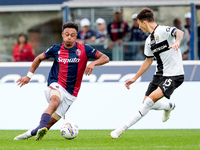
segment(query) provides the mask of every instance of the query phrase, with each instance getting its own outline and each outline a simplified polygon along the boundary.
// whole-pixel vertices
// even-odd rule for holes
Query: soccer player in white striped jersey
[[[111,138],[117,138],[123,133],[130,127],[136,123],[152,109],[159,110],[164,110],[162,121],[164,122],[168,120],[171,112],[174,109],[175,105],[174,103],[165,103],[160,100],[163,96],[169,99],[174,90],[182,84],[184,80],[184,71],[182,63],[182,58],[180,50],[180,43],[183,37],[184,33],[180,30],[174,27],[164,26],[159,25],[155,22],[154,17],[153,11],[148,8],[144,8],[138,13],[137,17],[137,21],[141,30],[146,33],[147,32],[151,34],[146,38],[144,53],[146,56],[146,58],[138,71],[134,77],[126,82],[125,85],[127,89],[130,89],[130,85],[136,81],[142,74],[146,72],[153,62],[154,58],[156,58],[157,64],[156,71],[154,75],[153,79],[150,83],[144,98],[143,103],[136,111],[126,123],[110,133]]]

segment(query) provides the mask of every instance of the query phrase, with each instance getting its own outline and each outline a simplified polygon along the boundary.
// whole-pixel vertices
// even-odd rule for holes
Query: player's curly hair
[[[74,22],[70,21],[71,22],[64,23],[62,26],[62,30],[63,32],[65,28],[74,28],[78,33],[78,24]]]
[[[154,15],[153,10],[152,10],[149,8],[145,8],[143,9],[138,13],[137,18],[138,20],[143,21],[145,20],[149,22],[154,22],[155,20],[154,19]]]

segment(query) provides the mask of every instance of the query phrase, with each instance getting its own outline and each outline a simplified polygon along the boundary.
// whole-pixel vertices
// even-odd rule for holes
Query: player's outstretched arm
[[[136,81],[144,72],[146,72],[151,65],[153,61],[154,57],[150,57],[152,58],[146,58],[145,60],[136,74],[133,78],[128,80],[129,81],[126,81],[125,85],[127,89],[130,89],[130,85]]]
[[[33,74],[38,67],[41,62],[42,61],[46,59],[44,55],[43,56],[43,52],[42,54],[38,55],[34,60],[27,75],[27,76],[22,77],[15,82],[18,83],[19,86],[21,87],[29,82]]]
[[[99,66],[109,62],[109,57],[104,54],[100,52],[99,52],[96,60],[91,62],[86,68],[85,73],[86,75],[90,75],[93,70],[95,66]]]
[[[180,47],[181,40],[183,39],[184,32],[178,29],[175,31],[175,34],[176,38],[175,43],[170,46],[169,45],[169,49],[173,48],[174,50],[178,50]]]

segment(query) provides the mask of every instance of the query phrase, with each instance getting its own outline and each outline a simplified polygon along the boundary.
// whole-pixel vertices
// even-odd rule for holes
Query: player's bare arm
[[[41,54],[37,56],[34,60],[31,66],[28,74],[32,74],[31,73],[33,74],[38,67],[41,62],[42,61],[46,59],[43,54]],[[19,86],[21,87],[29,82],[31,78],[29,77],[31,76],[26,76],[22,77],[15,82],[19,84],[17,85],[21,85]]]
[[[95,38],[97,37],[93,36],[90,38],[85,40],[86,43],[93,42],[97,39]]]
[[[153,61],[154,57],[150,57],[152,58],[146,58],[145,60],[136,74],[133,78],[128,80],[129,81],[126,81],[125,85],[127,89],[130,89],[130,85],[136,81],[144,72],[146,72],[151,65]]]
[[[174,44],[169,47],[169,49],[173,48],[174,50],[178,50],[180,47],[181,40],[183,39],[184,32],[178,29],[175,31],[176,40]]]
[[[90,75],[92,72],[95,66],[99,66],[109,62],[109,57],[104,54],[100,52],[99,52],[96,60],[91,62],[86,68],[85,73],[86,75]]]

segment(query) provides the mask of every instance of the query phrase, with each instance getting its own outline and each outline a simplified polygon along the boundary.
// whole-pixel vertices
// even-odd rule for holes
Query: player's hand
[[[173,48],[174,50],[178,51],[178,50],[180,47],[180,43],[179,42],[175,42],[174,44],[167,48],[169,48],[169,49]]]
[[[114,42],[110,41],[109,42],[109,47],[108,45],[110,51],[111,50],[112,50],[114,46]]]
[[[119,39],[118,41],[117,39],[117,44],[120,45],[123,43],[123,40]]]
[[[22,77],[15,82],[18,83],[19,86],[21,87],[26,84],[30,81],[30,78],[26,76]]]
[[[130,79],[127,81],[126,81],[125,85],[127,89],[130,89],[130,85],[136,81],[133,77],[132,79]]]
[[[92,61],[86,68],[85,73],[85,74],[89,76],[92,72],[95,66]]]

